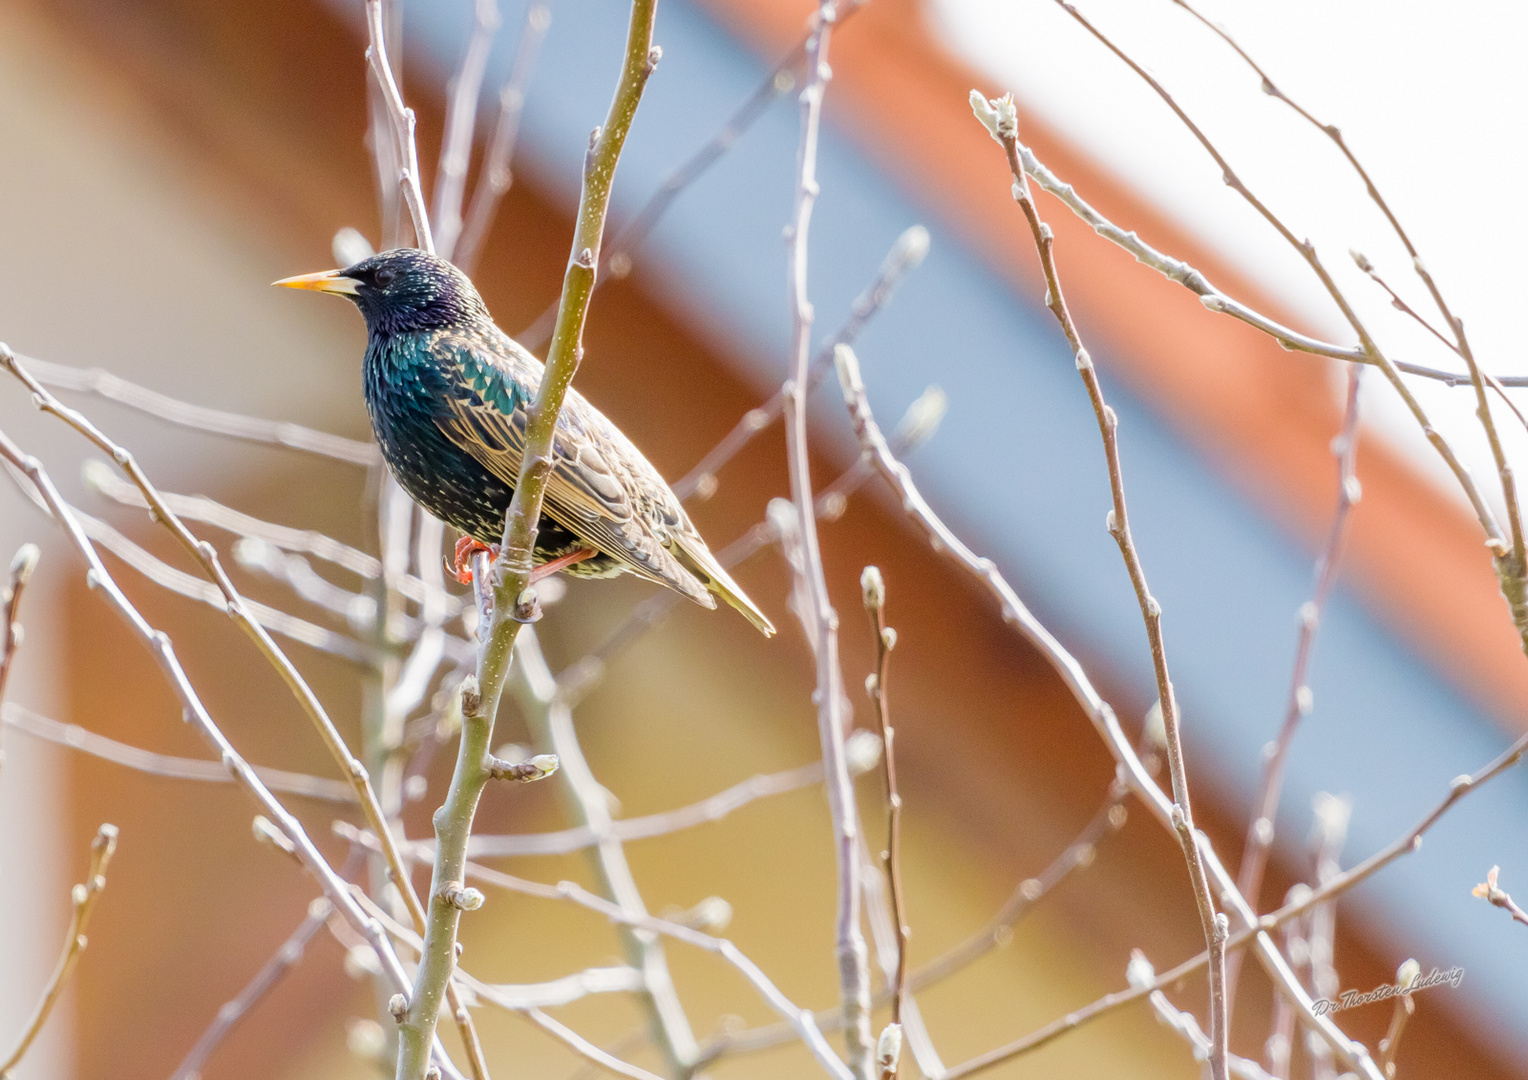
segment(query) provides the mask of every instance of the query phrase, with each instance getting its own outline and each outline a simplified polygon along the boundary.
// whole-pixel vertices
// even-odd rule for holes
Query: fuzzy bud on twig
[[[969,101],[973,113],[997,142],[1003,143],[1006,139],[1015,137],[1017,132],[1017,114],[1011,92],[995,99],[988,99],[979,91],[974,89],[970,92]]]
[[[514,763],[495,757],[489,757],[488,770],[491,778],[497,780],[507,780],[519,782],[531,782],[545,778],[556,772],[561,764],[556,754],[541,754],[522,762]]]
[[[893,1080],[897,1074],[903,1039],[902,1024],[892,1022],[885,1027],[879,1037],[876,1048],[876,1062],[881,1080]]]
[[[875,768],[879,763],[882,751],[882,742],[878,734],[867,729],[859,729],[850,734],[846,741],[845,748],[846,764],[851,775],[859,776]]]
[[[871,565],[864,568],[860,580],[864,605],[868,611],[874,613],[880,610],[885,605],[885,586],[883,577],[878,567]]]
[[[25,586],[29,581],[40,559],[40,550],[36,544],[26,543],[17,550],[10,564],[9,571],[9,579],[15,586]]]
[[[891,441],[910,450],[926,441],[936,433],[948,409],[948,397],[938,385],[930,385],[908,408],[894,430]]]

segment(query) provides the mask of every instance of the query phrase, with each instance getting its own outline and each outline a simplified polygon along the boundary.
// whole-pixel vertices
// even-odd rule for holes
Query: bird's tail
[[[678,561],[710,591],[738,610],[759,630],[767,637],[774,635],[775,629],[771,622],[734,581],[698,536],[690,537],[682,534],[675,537],[671,551]]]

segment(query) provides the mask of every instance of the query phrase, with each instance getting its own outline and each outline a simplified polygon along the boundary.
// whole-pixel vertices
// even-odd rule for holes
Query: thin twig
[[[381,463],[380,451],[374,443],[349,439],[291,423],[254,418],[181,401],[121,378],[101,368],[81,369],[18,354],[19,358],[42,384],[72,391],[87,392],[181,427],[262,444],[280,446],[358,465],[369,466]]]
[[[692,185],[735,145],[776,100],[793,90],[797,84],[796,70],[803,64],[811,29],[793,46],[711,138],[668,174],[612,241],[609,255],[601,261],[601,277],[596,289],[607,280],[619,280],[629,275],[637,250],[681,193]],[[546,341],[551,333],[556,311],[555,303],[543,311],[535,321],[514,337],[533,351]],[[837,25],[841,26],[869,0],[844,0],[837,8]]]
[[[641,603],[595,649],[563,670],[558,679],[560,695],[570,703],[576,703],[604,677],[611,660],[663,620],[678,604],[681,597],[669,590],[657,591]],[[917,448],[935,434],[947,408],[947,398],[937,386],[931,386],[911,404],[889,439],[892,452],[899,455]],[[836,521],[847,511],[847,499],[874,475],[874,469],[863,459],[854,462],[818,494],[813,504],[819,524]],[[780,540],[779,523],[767,516],[717,554],[718,562],[730,569]]]
[[[381,0],[366,0],[366,11],[369,40],[366,57],[371,72],[382,92],[399,165],[399,174],[393,178],[409,210],[418,247],[433,255],[435,250],[431,230],[420,185],[418,159],[415,137],[416,114],[403,101],[388,54]]]
[[[905,276],[922,262],[929,248],[929,234],[923,226],[915,225],[903,232],[885,257],[874,280],[856,299],[844,324],[816,351],[809,368],[807,384],[809,394],[832,366],[835,347],[840,344],[852,344],[869,321],[885,304]],[[783,386],[761,405],[745,414],[728,434],[709,451],[672,488],[681,499],[709,499],[717,490],[716,473],[755,437],[765,430],[785,412],[786,400]]]
[[[1176,832],[1170,799],[1162,792],[1125,735],[1114,712],[1092,684],[1084,668],[1033,615],[991,560],[977,555],[935,514],[880,430],[869,405],[852,350],[838,350],[840,384],[862,451],[896,492],[907,515],[925,533],[933,549],[972,576],[996,600],[1002,618],[1048,661],[1114,758],[1122,781],[1137,795],[1161,825]],[[1344,1059],[1369,1080],[1382,1080],[1363,1047],[1351,1041],[1326,1016],[1314,1016],[1309,995],[1288,967],[1274,941],[1258,930],[1256,944],[1260,962],[1282,992],[1298,1006],[1303,1021],[1338,1048]],[[1243,928],[1257,928],[1257,916],[1241,897],[1207,839],[1201,834],[1196,838],[1215,888]],[[1009,1057],[1001,1049],[990,1054],[992,1064]]]
[[[487,63],[501,21],[496,0],[475,0],[473,25],[468,45],[460,65],[448,88],[448,103],[435,186],[432,218],[438,252],[443,259],[451,260],[462,228],[462,210],[467,176],[469,169],[481,87]]]
[[[252,606],[233,585],[212,544],[196,537],[166,503],[130,451],[110,439],[84,415],[65,406],[30,375],[6,346],[0,343],[0,366],[4,366],[32,391],[34,404],[74,428],[110,457],[141,491],[155,521],[163,525],[199,563],[207,577],[215,583],[228,613],[287,684],[354,789],[369,826],[383,838],[389,874],[419,927],[424,924],[424,912],[387,824],[387,819],[365,767],[352,753],[310,685],[257,619]],[[464,1009],[457,1011],[467,1045],[476,1045],[476,1035],[469,1036],[470,1018]],[[431,1040],[425,1043],[426,1057],[433,1053]],[[33,480],[41,494],[47,494],[34,475]],[[48,501],[56,516],[61,511]]]
[[[23,641],[24,633],[19,617],[21,599],[40,558],[40,551],[35,544],[27,543],[18,548],[10,563],[5,587],[0,599],[0,705],[4,702],[5,693],[14,658]]]
[[[584,756],[573,721],[571,707],[556,694],[556,683],[543,657],[534,632],[522,630],[516,652],[515,685],[523,711],[535,738],[560,760],[571,812],[595,840],[590,850],[592,865],[609,899],[632,920],[641,921],[648,913],[615,829],[606,792],[597,782]],[[641,1004],[648,1015],[649,1026],[671,1072],[677,1076],[688,1075],[698,1055],[698,1047],[670,973],[664,948],[656,936],[627,920],[619,928],[628,963],[642,972]]]
[[[728,940],[670,920],[627,912],[617,903],[599,896],[572,882],[563,881],[553,885],[527,880],[468,861],[464,865],[468,879],[480,884],[552,901],[569,902],[597,913],[614,923],[669,937],[720,956],[738,970],[772,1008],[783,1017],[835,1080],[852,1080],[851,1074],[826,1043],[811,1011],[800,1008],[790,1001],[757,965]],[[376,838],[343,821],[334,823],[334,832],[348,842],[376,849]]]
[[[1486,899],[1490,903],[1507,911],[1516,922],[1528,925],[1528,913],[1515,903],[1507,892],[1499,887],[1498,880],[1500,870],[1499,866],[1493,866],[1487,875],[1484,883],[1476,885],[1473,890],[1473,895]]]
[[[174,779],[223,784],[234,782],[225,766],[217,762],[159,754],[91,732],[75,724],[68,724],[43,716],[12,702],[0,704],[0,721],[7,727],[142,773]],[[251,767],[271,791],[332,802],[354,804],[357,796],[346,782],[260,766]]]
[[[184,717],[212,746],[227,769],[250,794],[291,843],[294,855],[321,884],[325,893],[352,926],[365,937],[380,958],[386,976],[400,992],[409,988],[408,978],[380,927],[350,900],[347,887],[315,847],[298,820],[280,803],[216,725],[184,671],[168,635],[149,624],[112,578],[72,508],[63,499],[40,460],[26,454],[0,430],[0,456],[24,476],[89,565],[86,581],[92,588],[105,594],[105,598],[147,645],[181,703]],[[437,1042],[432,1052],[443,1073],[452,1080],[461,1078]],[[359,781],[369,793],[364,771],[356,762],[351,782]],[[131,455],[120,449],[124,461],[132,462]]]
[[[1460,799],[1519,763],[1528,751],[1528,735],[1522,736],[1496,758],[1472,774],[1458,776],[1450,783],[1448,793],[1405,834],[1358,864],[1299,896],[1275,911],[1257,918],[1252,926],[1233,932],[1225,944],[1228,953],[1262,941],[1268,933],[1365,881],[1397,859],[1420,848],[1423,837]],[[951,1069],[942,1080],[957,1080],[1033,1050],[1074,1029],[1154,990],[1172,985],[1209,962],[1207,950],[1158,977],[1150,985],[1108,995],[1016,1041]],[[1371,1080],[1385,1080],[1372,1059],[1336,1045],[1345,1062],[1358,1061],[1363,1074]],[[1303,1009],[1302,1017],[1309,1024],[1310,1002],[1308,997],[1295,1003]]]
[[[1416,1006],[1413,994],[1408,992],[1420,973],[1420,966],[1415,959],[1408,959],[1398,967],[1396,984],[1402,991],[1398,996],[1386,1034],[1379,1043],[1379,1063],[1388,1080],[1394,1080],[1396,1073],[1396,1062],[1400,1041],[1409,1020],[1414,1013]]]
[[[696,803],[643,817],[612,820],[610,834],[622,842],[669,835],[683,830],[718,821],[754,801],[822,783],[824,773],[820,763],[814,763],[771,774],[758,774]],[[567,854],[596,845],[599,839],[588,826],[581,826],[556,832],[513,835],[475,835],[469,840],[468,853],[472,858],[493,858],[538,855]]]
[[[301,962],[306,946],[334,914],[333,904],[321,895],[310,903],[305,917],[238,995],[220,1007],[213,1022],[196,1042],[173,1074],[170,1080],[199,1080],[202,1067],[220,1043],[287,974]],[[357,851],[340,870],[341,876],[348,878],[358,867]]]
[[[1210,1041],[1191,1012],[1177,1009],[1161,990],[1152,990],[1148,1000],[1159,1021],[1165,1026],[1176,1032],[1188,1042],[1197,1060],[1205,1060],[1209,1055]],[[1271,1080],[1268,1074],[1254,1062],[1234,1055],[1228,1055],[1228,1068],[1230,1075],[1238,1080]],[[1133,950],[1126,974],[1132,985],[1154,978],[1154,972],[1149,962],[1140,950]]]
[[[451,984],[459,917],[464,906],[474,906],[462,880],[467,841],[480,796],[491,776],[486,756],[517,632],[537,608],[529,584],[536,534],[543,498],[553,467],[553,437],[563,400],[582,356],[582,338],[617,161],[646,84],[662,53],[652,45],[656,0],[633,0],[622,70],[604,127],[592,135],[585,161],[583,184],[571,258],[566,269],[557,327],[535,398],[527,412],[523,459],[491,577],[492,610],[479,628],[481,644],[474,686],[464,685],[463,725],[458,759],[444,806],[435,817],[437,841],[422,954],[411,1000],[399,1013],[399,1050],[397,1080],[423,1080],[441,1001]],[[486,559],[477,558],[474,579],[487,597],[489,581]]]
[[[1352,799],[1318,791],[1313,801],[1314,820],[1311,838],[1315,883],[1317,887],[1336,878],[1341,872],[1339,858],[1346,839],[1352,808]],[[1336,905],[1329,901],[1314,906],[1307,917],[1307,945],[1313,993],[1320,999],[1335,1000],[1341,988],[1335,965]],[[1337,1073],[1329,1046],[1318,1044],[1310,1048],[1313,1077],[1317,1080],[1336,1080]]]
[[[376,579],[382,572],[381,563],[376,557],[317,531],[295,528],[272,523],[227,506],[207,497],[161,492],[164,502],[184,519],[210,524],[241,537],[263,541],[287,551],[311,555],[343,568],[367,580]],[[145,510],[150,506],[135,485],[119,476],[103,462],[91,459],[84,464],[82,474],[87,487],[119,504]],[[416,589],[412,599],[424,600],[423,587]]]
[[[216,585],[167,564],[128,538],[108,523],[71,506],[73,512],[88,536],[144,577],[170,591],[226,612],[228,600]],[[291,640],[356,663],[368,663],[372,656],[371,650],[353,639],[265,604],[246,600],[249,613],[260,626]],[[46,509],[35,489],[23,485],[26,494]]]
[[[1152,660],[1166,740],[1166,754],[1173,797],[1173,824],[1186,860],[1205,939],[1212,946],[1219,934],[1215,903],[1196,836],[1183,754],[1177,703],[1168,667],[1161,623],[1162,607],[1151,593],[1129,524],[1118,441],[1118,417],[1105,401],[1097,371],[1065,301],[1055,260],[1053,231],[1039,218],[1018,153],[1017,114],[1010,97],[990,104],[973,91],[972,106],[1005,151],[1013,183],[1012,192],[1030,228],[1047,285],[1046,302],[1068,340],[1094,412],[1104,448],[1113,506],[1107,517],[1107,527],[1120,549],[1142,614]],[[1211,1010],[1209,1066],[1212,1080],[1227,1080],[1227,1032],[1223,1017],[1225,990],[1223,964],[1212,964],[1210,984]]]
[[[1238,877],[1238,889],[1254,910],[1259,908],[1263,876],[1275,836],[1275,822],[1282,791],[1284,768],[1300,721],[1309,713],[1314,699],[1306,679],[1323,608],[1337,577],[1338,559],[1349,514],[1362,492],[1355,472],[1359,435],[1361,366],[1348,365],[1346,400],[1341,428],[1332,445],[1338,468],[1337,505],[1326,541],[1315,562],[1313,593],[1299,610],[1300,628],[1283,721],[1275,741],[1265,749],[1264,776],[1247,836]],[[1230,960],[1227,975],[1228,1002],[1234,1002],[1240,957]]]
[[[14,1071],[42,1029],[62,993],[87,944],[86,932],[91,917],[106,884],[105,874],[117,844],[118,828],[110,823],[101,825],[92,843],[88,872],[85,883],[75,885],[71,891],[72,914],[64,948],[57,965],[32,1016],[25,1027],[16,1048],[0,1067],[0,1080],[11,1080]]]
[[[829,80],[828,49],[837,13],[832,0],[822,0],[806,49],[806,81],[799,98],[801,114],[794,207],[789,228],[788,299],[792,325],[789,378],[783,390],[791,497],[800,534],[803,564],[797,575],[798,612],[813,648],[816,666],[816,700],[820,743],[827,776],[837,870],[835,942],[850,1068],[859,1080],[872,1080],[874,1048],[870,1027],[869,955],[860,925],[861,891],[857,856],[858,814],[845,756],[845,722],[837,637],[837,617],[828,592],[817,534],[807,437],[807,396],[810,377],[813,312],[807,288],[808,233],[818,188],[816,166],[823,97]]]
[[[900,845],[902,799],[897,786],[895,760],[895,731],[889,716],[887,676],[887,660],[898,639],[895,630],[887,625],[885,615],[886,590],[883,576],[877,567],[869,566],[862,573],[861,582],[863,598],[876,646],[876,664],[874,673],[866,682],[867,691],[874,704],[883,747],[882,760],[887,793],[887,843],[880,856],[889,888],[897,942],[897,963],[893,986],[891,1022],[901,1025],[903,1000],[907,993],[907,963],[908,939],[910,935],[901,880]]]
[[[1454,336],[1452,350],[1465,361],[1477,399],[1477,415],[1488,440],[1503,491],[1508,517],[1512,557],[1508,562],[1505,552],[1495,551],[1497,566],[1524,648],[1528,651],[1528,557],[1515,479],[1490,410],[1487,379],[1478,365],[1464,329],[1463,320],[1455,316],[1413,242],[1336,125],[1323,123],[1283,92],[1223,28],[1209,21],[1185,0],[1173,0],[1225,41],[1261,78],[1264,92],[1282,101],[1313,126],[1331,138],[1364,183],[1373,202],[1380,209],[1411,258],[1413,267]]]
[[[484,158],[462,230],[455,244],[453,260],[464,273],[471,274],[503,197],[514,182],[511,165],[526,94],[540,48],[550,24],[550,9],[543,4],[535,4],[528,9],[509,77],[499,95],[499,114]]]
[[[1496,518],[1469,471],[1444,437],[1432,424],[1425,410],[1394,364],[1381,349],[1324,264],[1311,241],[1300,239],[1241,179],[1225,157],[1164,86],[1155,77],[1078,11],[1069,0],[1054,0],[1068,14],[1152,88],[1214,160],[1226,184],[1235,191],[1300,254],[1355,333],[1365,357],[1380,367],[1464,492],[1487,538],[1487,544],[1494,554],[1499,579],[1524,646],[1528,650],[1528,582],[1520,569],[1505,562],[1509,549]],[[1478,385],[1480,381],[1472,365],[1471,380]]]
[[[506,986],[487,983],[458,968],[452,974],[453,985],[466,990],[480,1002],[493,1004],[526,1019],[559,1040],[592,1064],[633,1080],[663,1080],[654,1074],[635,1066],[599,1049],[571,1029],[547,1016],[536,1001],[543,998],[574,1000],[583,992],[619,992],[631,989],[632,968],[602,969],[600,975],[591,970],[550,983],[524,986]],[[418,954],[422,947],[421,939],[390,916],[358,887],[354,890],[356,900],[379,920],[394,936]],[[360,835],[351,833],[353,840]]]

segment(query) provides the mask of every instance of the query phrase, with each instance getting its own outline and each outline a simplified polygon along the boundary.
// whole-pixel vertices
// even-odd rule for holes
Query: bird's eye
[[[377,271],[374,276],[374,280],[377,285],[384,287],[388,286],[394,281],[395,273],[391,268],[382,268]]]

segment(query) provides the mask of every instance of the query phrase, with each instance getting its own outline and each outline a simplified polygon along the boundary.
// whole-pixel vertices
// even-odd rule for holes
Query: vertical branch
[[[42,1029],[62,993],[87,943],[86,931],[95,907],[106,884],[105,873],[116,846],[118,835],[117,826],[102,823],[92,843],[88,874],[85,883],[75,885],[71,891],[72,911],[70,926],[63,953],[37,1007],[25,1028],[17,1046],[0,1067],[0,1080],[11,1080],[13,1070],[20,1062]]]
[[[550,24],[550,10],[543,4],[536,4],[528,10],[510,75],[499,95],[499,115],[489,142],[463,226],[455,242],[451,258],[464,273],[471,274],[500,202],[513,183],[511,164],[526,92],[540,47]]]
[[[831,0],[822,0],[806,50],[806,84],[800,96],[801,118],[795,204],[788,236],[790,247],[788,285],[792,324],[792,372],[784,393],[791,494],[797,516],[804,558],[797,589],[805,602],[800,614],[814,644],[817,673],[815,700],[834,831],[839,881],[835,937],[850,1067],[863,1080],[873,1075],[868,954],[860,923],[859,867],[855,854],[859,821],[846,760],[836,616],[828,594],[817,533],[809,463],[807,431],[807,392],[810,376],[810,340],[814,315],[807,293],[808,233],[817,192],[816,163],[823,97],[829,77],[828,48],[837,10]]]
[[[541,504],[553,465],[553,437],[564,397],[582,356],[582,337],[617,162],[645,86],[662,53],[651,44],[657,0],[633,0],[622,72],[604,126],[593,133],[587,155],[573,250],[565,276],[557,326],[536,396],[528,411],[523,462],[504,527],[501,554],[490,573],[483,558],[475,559],[475,582],[492,584],[492,612],[480,626],[480,645],[476,676],[462,685],[463,724],[458,759],[445,803],[435,815],[437,842],[422,952],[411,999],[394,998],[400,1033],[397,1080],[424,1080],[441,1000],[451,983],[460,913],[481,904],[481,894],[464,885],[467,840],[482,791],[494,774],[488,748],[519,626],[534,619],[537,607],[529,582]]]
[[[1416,1007],[1410,989],[1420,974],[1420,964],[1413,958],[1409,958],[1400,965],[1397,971],[1396,985],[1402,992],[1397,998],[1387,1032],[1378,1045],[1379,1055],[1378,1062],[1388,1080],[1394,1080],[1396,1073],[1396,1059],[1401,1038],[1406,1026]]]
[[[674,1077],[689,1076],[701,1054],[670,974],[663,945],[656,934],[636,923],[648,917],[647,908],[632,874],[609,807],[607,794],[594,776],[581,749],[569,704],[558,695],[556,682],[546,664],[533,631],[525,631],[516,649],[516,669],[523,710],[538,742],[553,753],[560,764],[575,819],[593,835],[592,862],[604,892],[630,920],[616,927],[630,964],[641,972],[642,1000],[655,1041]]]
[[[875,639],[876,651],[876,670],[867,680],[867,690],[874,704],[884,752],[882,758],[887,794],[887,847],[880,855],[888,882],[897,937],[898,959],[892,986],[891,1021],[901,1024],[903,1002],[907,992],[907,952],[910,930],[908,926],[901,880],[900,835],[902,802],[897,785],[894,746],[895,730],[890,720],[887,693],[887,661],[897,641],[896,631],[886,624],[884,604],[886,597],[884,581],[878,567],[869,566],[862,572],[861,583],[864,603]]]
[[[1315,824],[1312,837],[1315,867],[1315,888],[1326,886],[1341,875],[1339,856],[1345,843],[1352,806],[1350,799],[1321,792],[1314,799]],[[1313,907],[1309,916],[1308,944],[1312,991],[1318,999],[1337,1000],[1341,985],[1334,964],[1336,921],[1336,903],[1328,900]],[[1315,1080],[1336,1080],[1337,1073],[1331,1048],[1322,1042],[1311,1045],[1312,1073]]]
[[[385,192],[390,184],[395,186],[409,210],[418,247],[432,254],[435,250],[420,183],[415,133],[416,118],[413,110],[405,106],[387,53],[382,0],[367,0],[366,7],[369,41],[366,56],[370,69],[380,88],[398,168],[397,176],[391,178],[383,177],[382,187]],[[381,133],[374,126],[373,139]],[[379,152],[378,161],[384,160]]]
[[[897,784],[894,747],[895,730],[890,721],[887,694],[887,660],[898,639],[895,630],[885,623],[885,581],[876,566],[866,566],[861,577],[862,597],[875,639],[876,653],[876,670],[866,681],[867,690],[874,704],[883,746],[882,758],[887,794],[887,846],[881,854],[881,862],[887,879],[895,928],[897,953],[895,972],[891,980],[891,1022],[878,1041],[876,1059],[880,1080],[895,1080],[898,1070],[904,1006],[908,985],[908,939],[910,934],[901,882],[900,837],[902,803]]]
[[[23,641],[23,630],[18,618],[22,594],[40,558],[40,551],[36,545],[28,543],[19,548],[10,563],[6,587],[0,599],[0,702],[3,702],[13,660]]]
[[[438,252],[442,258],[451,260],[462,226],[462,209],[467,175],[469,170],[480,92],[487,62],[501,21],[496,0],[476,0],[472,33],[460,66],[450,84],[444,134],[435,183],[432,219]]]
[[[1029,192],[1027,177],[1020,160],[1017,133],[1017,114],[1010,95],[990,104],[978,91],[971,91],[972,109],[1005,151],[1013,181],[1012,193],[1030,228],[1047,285],[1046,303],[1066,336],[1092,405],[1104,447],[1113,505],[1107,516],[1107,527],[1120,549],[1143,616],[1158,691],[1173,798],[1172,823],[1184,852],[1206,942],[1214,954],[1217,935],[1223,939],[1219,956],[1224,957],[1223,936],[1217,921],[1214,900],[1193,823],[1176,702],[1168,668],[1161,625],[1162,606],[1151,594],[1129,525],[1118,444],[1118,417],[1105,401],[1097,371],[1066,305],[1055,260],[1053,231],[1040,218]],[[1227,1029],[1224,1020],[1224,966],[1211,964],[1211,1011],[1209,1063],[1213,1080],[1227,1079]]]
[[[1361,490],[1356,474],[1361,366],[1350,364],[1347,368],[1346,404],[1341,428],[1333,447],[1338,466],[1338,503],[1325,545],[1316,559],[1312,597],[1300,607],[1300,630],[1283,722],[1277,736],[1266,752],[1263,782],[1248,833],[1237,884],[1238,890],[1255,911],[1259,908],[1261,885],[1275,834],[1275,821],[1282,790],[1284,769],[1297,727],[1312,707],[1313,697],[1306,681],[1322,610],[1336,579],[1339,552],[1350,511],[1360,498]],[[1241,954],[1228,959],[1228,1000],[1234,999]]]

